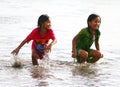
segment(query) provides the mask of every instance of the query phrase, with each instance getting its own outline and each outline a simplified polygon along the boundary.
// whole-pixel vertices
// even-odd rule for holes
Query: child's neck
[[[94,35],[95,34],[95,30],[90,28],[90,32]]]
[[[47,33],[48,30],[44,28],[41,28],[40,31],[42,31],[40,32],[44,34]]]
[[[95,30],[94,29],[90,29],[90,31],[92,35],[92,39],[95,40]]]

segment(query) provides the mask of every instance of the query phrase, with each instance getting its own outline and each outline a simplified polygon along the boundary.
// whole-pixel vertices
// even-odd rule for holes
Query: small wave
[[[41,87],[47,87],[49,85],[48,82],[44,81],[41,81],[38,86]]]
[[[20,21],[21,21],[19,17],[13,16],[8,17],[6,16],[2,16],[4,17],[0,17],[0,24],[13,24],[20,23]]]

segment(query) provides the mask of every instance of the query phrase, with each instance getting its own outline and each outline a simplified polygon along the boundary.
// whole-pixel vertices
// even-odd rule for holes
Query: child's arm
[[[21,48],[27,41],[28,40],[24,39],[17,48],[12,51],[11,54],[17,55],[19,52],[19,51]]]
[[[51,46],[57,43],[57,42],[56,38],[55,40],[53,40],[50,44]]]
[[[51,51],[52,46],[57,43],[57,40],[55,38],[46,48],[45,50],[48,52],[49,51]]]
[[[96,49],[100,52],[100,48],[99,43],[98,41],[95,41],[95,45]],[[101,54],[101,58],[103,58],[103,54]]]
[[[72,57],[75,58],[76,58],[77,54],[76,49],[76,42],[78,38],[78,35],[77,35],[73,38],[72,43]]]
[[[99,42],[97,41],[95,41],[95,46],[98,51],[100,51],[100,49]]]

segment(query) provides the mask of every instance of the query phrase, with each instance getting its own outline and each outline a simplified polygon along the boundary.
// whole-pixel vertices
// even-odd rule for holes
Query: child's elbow
[[[74,37],[72,40],[72,42],[76,42],[77,41],[77,37]]]
[[[57,39],[55,39],[54,42],[57,43]]]

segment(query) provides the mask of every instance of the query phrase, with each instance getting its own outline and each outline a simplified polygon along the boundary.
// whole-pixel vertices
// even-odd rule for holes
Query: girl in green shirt
[[[84,28],[73,38],[72,43],[72,57],[77,59],[77,62],[82,63],[86,61],[90,63],[94,63],[99,60],[99,59],[103,57],[103,54],[101,54],[99,44],[99,40],[100,34],[99,27],[101,23],[101,19],[99,15],[93,14],[89,15],[89,16],[87,20],[88,27]],[[90,47],[92,46],[93,42],[95,42],[95,44],[96,50],[91,49]]]

